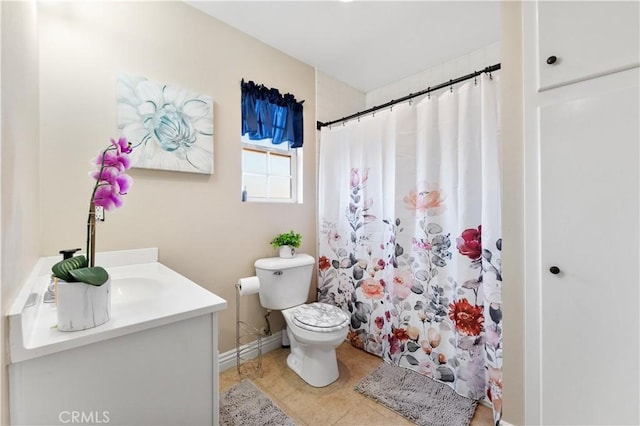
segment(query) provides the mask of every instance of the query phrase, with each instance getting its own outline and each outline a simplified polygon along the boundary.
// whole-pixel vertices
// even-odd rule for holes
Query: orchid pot
[[[61,331],[78,331],[96,327],[105,323],[110,320],[111,314],[111,282],[109,278],[105,283],[99,286],[95,286],[80,282],[67,282],[59,279],[56,284],[57,310],[57,328]]]
[[[111,289],[110,278],[106,270],[100,267],[89,267],[87,259],[83,254],[63,260],[52,267],[54,277],[57,313],[57,327],[59,331],[79,331],[95,327],[103,324],[109,320],[111,315]]]

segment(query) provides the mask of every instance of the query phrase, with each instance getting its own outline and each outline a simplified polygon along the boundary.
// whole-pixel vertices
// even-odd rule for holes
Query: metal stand
[[[236,359],[237,371],[241,377],[252,376],[257,375],[261,378],[263,373],[262,366],[262,337],[271,335],[270,326],[268,318],[270,311],[268,310],[265,318],[267,321],[267,329],[258,329],[240,319],[240,293],[239,295],[240,286],[236,283]],[[257,345],[250,344],[257,341]]]

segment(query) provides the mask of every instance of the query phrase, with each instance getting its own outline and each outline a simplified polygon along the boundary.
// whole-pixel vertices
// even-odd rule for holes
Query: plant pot
[[[100,286],[96,286],[80,282],[66,282],[62,280],[58,280],[57,289],[57,320],[58,330],[63,331],[76,331],[83,330],[95,327],[105,323],[110,320],[111,300],[111,287],[110,278],[105,283]]]
[[[284,258],[291,258],[295,256],[296,248],[292,246],[287,245],[283,245],[278,248],[279,252],[279,257]]]

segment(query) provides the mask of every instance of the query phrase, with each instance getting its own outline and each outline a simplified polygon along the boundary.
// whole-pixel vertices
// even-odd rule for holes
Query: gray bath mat
[[[232,387],[222,394],[220,400],[220,425],[246,426],[261,425],[284,426],[295,426],[295,423],[266,395],[249,380],[245,379]]]
[[[435,426],[468,425],[474,414],[477,402],[459,395],[448,386],[408,369],[383,363],[379,367],[357,384],[354,389],[361,393],[421,426]]]

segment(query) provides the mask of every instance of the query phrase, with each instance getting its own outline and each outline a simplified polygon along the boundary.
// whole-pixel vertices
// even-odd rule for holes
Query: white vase
[[[57,286],[57,320],[58,330],[63,331],[76,331],[83,330],[95,327],[105,323],[110,320],[111,302],[111,287],[110,278],[105,283],[100,286],[96,286],[80,282],[67,282],[59,280]]]
[[[295,256],[295,251],[296,251],[295,247],[287,245],[284,245],[279,247],[279,257],[284,258],[291,258]]]

